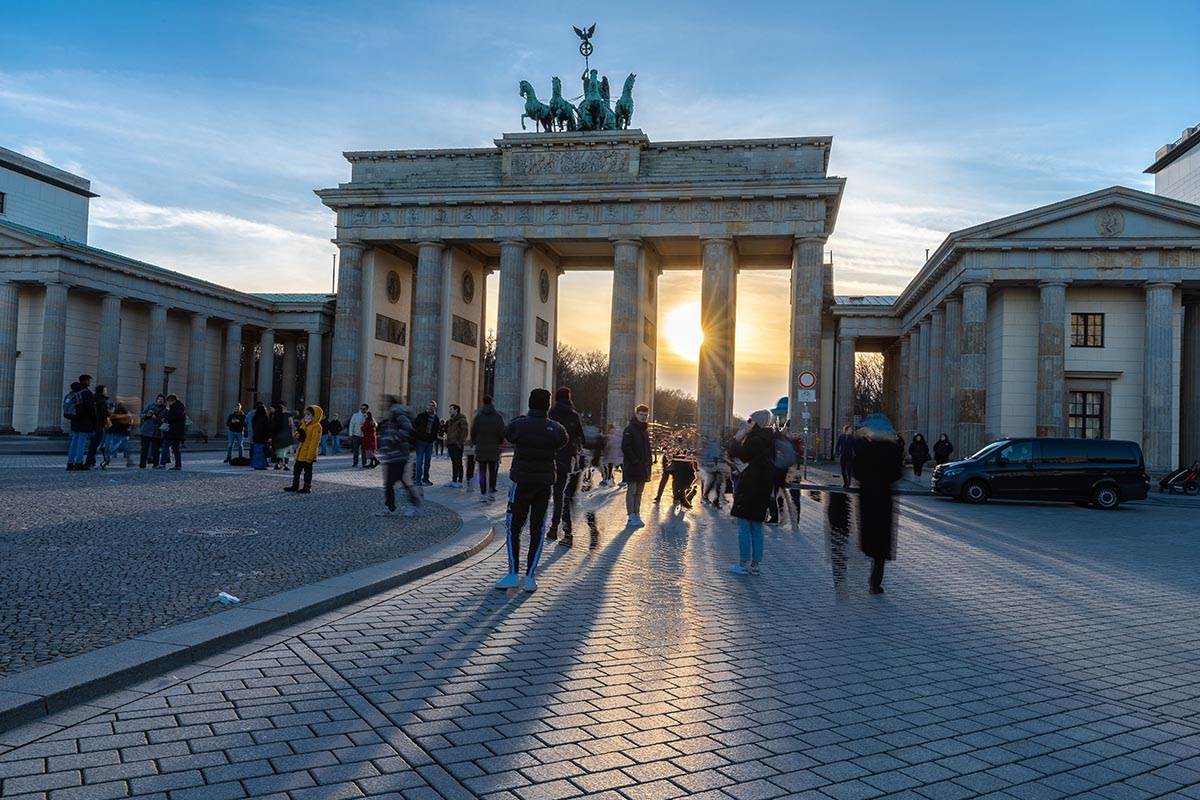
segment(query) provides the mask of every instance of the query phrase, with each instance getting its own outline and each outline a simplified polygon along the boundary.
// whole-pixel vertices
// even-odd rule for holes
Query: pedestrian
[[[899,455],[899,464],[902,469],[905,462],[906,444],[904,437],[897,431],[895,437],[895,442],[897,446]]]
[[[380,462],[377,457],[378,440],[377,435],[378,426],[372,412],[366,411],[362,426],[362,459],[364,468],[377,468]]]
[[[730,566],[730,572],[741,575],[758,575],[763,557],[763,528],[775,490],[774,435],[769,427],[772,416],[769,410],[761,410],[753,413],[748,421],[735,434],[730,447],[730,455],[745,464],[736,485],[730,514],[737,519],[739,551],[739,563]]]
[[[95,465],[97,454],[100,449],[107,428],[111,402],[105,385],[98,385],[94,392],[95,416],[95,428],[88,444],[87,455],[85,461],[85,467],[89,469]]]
[[[897,437],[886,417],[880,414],[872,414],[865,421],[856,443],[855,477],[859,484],[859,533],[861,550],[873,563],[868,587],[873,595],[883,593],[882,583],[886,561],[895,559],[895,550],[892,485],[901,477],[901,456],[898,451]]]
[[[694,495],[693,485],[697,474],[697,463],[684,452],[677,452],[671,460],[669,470],[672,482],[673,509],[691,509],[691,500]]]
[[[835,457],[839,458],[843,487],[849,487],[853,476],[854,438],[852,426],[847,423],[843,428],[836,442],[835,449]]]
[[[655,503],[661,502],[662,497],[671,475],[671,465],[673,450],[671,443],[663,447],[660,461],[661,467],[660,479],[655,498]]]
[[[246,426],[246,416],[240,403],[236,403],[226,420],[227,436],[227,453],[223,463],[231,463],[233,449],[236,445],[239,460],[245,458],[244,446]]]
[[[479,470],[479,483],[481,502],[492,502],[495,497],[499,463],[506,425],[502,415],[494,407],[492,397],[485,395],[481,406],[476,412],[470,430],[470,440],[475,450],[476,463]]]
[[[318,406],[312,405],[305,408],[301,422],[295,426],[294,437],[299,442],[295,453],[292,483],[290,487],[285,487],[284,491],[307,494],[311,492],[313,469],[317,457],[322,434],[323,410]],[[303,475],[303,487],[299,484]]]
[[[604,453],[603,476],[600,486],[612,486],[615,481],[615,469],[622,464],[622,433],[617,430],[615,424],[609,423],[604,438]]]
[[[946,464],[949,460],[951,455],[954,451],[954,447],[946,433],[942,433],[934,444],[933,451],[935,461],[937,465]]]
[[[849,539],[851,506],[849,494],[841,492],[829,492],[826,496],[828,500],[827,515],[829,550],[834,585],[839,594],[844,590],[847,564],[846,548]]]
[[[541,388],[530,391],[528,414],[516,418],[506,427],[505,438],[513,445],[514,451],[509,477],[511,481],[506,519],[508,574],[496,583],[496,589],[517,589],[521,584],[518,570],[521,531],[528,519],[530,537],[523,588],[528,593],[537,589],[535,577],[542,550],[545,518],[556,477],[557,452],[568,445],[569,437],[563,426],[548,417],[550,406],[550,392]]]
[[[434,455],[441,456],[445,453],[446,437],[446,420],[440,420],[438,427],[437,435],[434,441]]]
[[[437,403],[431,400],[423,411],[414,419],[415,441],[415,478],[418,485],[429,486],[433,485],[429,477],[434,445],[437,438],[440,425],[440,421],[437,415]]]
[[[581,418],[573,403],[571,389],[564,386],[556,390],[554,404],[548,414],[549,418],[562,426],[567,433],[568,444],[556,452],[555,479],[553,490],[553,508],[548,538],[568,547],[573,544],[572,505],[577,492],[580,475],[578,461],[584,442],[584,432]],[[562,539],[557,535],[561,525]]]
[[[923,466],[929,459],[930,454],[929,449],[923,434],[916,433],[908,449],[912,464],[914,475],[919,478],[922,474]]]
[[[272,411],[270,419],[271,441],[274,457],[274,470],[285,470],[289,468],[289,453],[294,443],[293,428],[293,415],[288,412],[284,403],[278,401],[272,404]]]
[[[369,405],[363,402],[357,411],[350,418],[348,424],[349,445],[352,453],[352,467],[358,467],[360,463],[362,440],[362,425],[366,415],[369,411]],[[362,467],[366,468],[366,462],[363,458]]]
[[[645,484],[650,478],[652,459],[648,430],[649,408],[645,404],[640,404],[621,435],[621,458],[623,482],[626,486],[627,527],[639,528],[644,526],[640,513],[641,500]]]
[[[186,408],[182,401],[174,394],[168,394],[165,400],[166,404],[166,410],[163,424],[159,426],[163,431],[162,444],[160,448],[161,454],[159,466],[164,468],[173,455],[173,470],[181,470],[181,447],[186,434],[186,423],[187,417]]]
[[[339,438],[343,430],[343,426],[337,414],[333,414],[325,423],[325,431],[323,435],[322,443],[321,454],[336,455],[340,455],[340,445]]]
[[[124,452],[126,459],[126,466],[130,465],[128,449],[128,442],[132,421],[132,416],[123,403],[117,402],[108,419],[108,424],[101,447],[102,460],[101,469],[107,469],[111,462],[112,457],[118,452]]]
[[[71,383],[68,392],[63,400],[63,414],[70,422],[70,434],[68,446],[67,471],[80,471],[88,469],[85,462],[89,444],[96,428],[96,412],[95,397],[90,388],[92,377],[86,374],[81,374],[77,381]]]
[[[383,465],[385,511],[379,512],[378,516],[391,516],[396,512],[395,485],[398,481],[404,487],[410,503],[403,512],[405,516],[412,517],[418,513],[422,500],[420,491],[410,482],[407,475],[410,461],[414,434],[413,423],[406,406],[394,401],[390,406],[388,418],[381,423],[377,432],[380,458]]]
[[[475,450],[474,445],[470,443],[469,430],[469,423],[468,425],[468,436],[467,440],[464,444],[463,450],[466,461],[465,478],[464,483],[469,484],[474,482],[476,467]]]
[[[451,462],[452,473],[451,488],[462,488],[464,480],[463,459],[463,449],[469,437],[470,426],[465,416],[461,411],[461,407],[453,403],[449,407],[450,414],[443,424],[445,446]]]
[[[271,451],[271,445],[272,437],[271,433],[270,416],[264,403],[260,398],[251,413],[253,420],[251,443],[251,467],[256,470],[268,470]]]
[[[152,403],[145,404],[140,415],[139,435],[140,439],[140,452],[139,469],[145,469],[148,462],[152,468],[158,468],[162,436],[160,427],[166,414],[165,396],[159,393]]]

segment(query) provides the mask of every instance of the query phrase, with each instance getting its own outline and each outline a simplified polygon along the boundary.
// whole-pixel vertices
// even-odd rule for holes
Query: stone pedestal
[[[810,371],[818,376],[818,387],[821,379],[821,356],[824,291],[823,257],[825,238],[821,237],[799,238],[794,244],[791,271],[791,315],[789,383],[789,414],[793,433],[803,430],[803,421],[797,411],[802,405],[797,398],[800,372]],[[820,432],[823,422],[820,418],[821,397],[817,402],[808,404],[812,416],[808,424],[810,432]]]
[[[986,371],[987,303],[988,285],[984,283],[968,283],[963,286],[962,310],[963,328],[960,362],[959,420],[958,450],[961,455],[973,453],[986,443],[987,379]]]
[[[1145,350],[1143,384],[1143,408],[1142,445],[1148,472],[1156,475],[1165,473],[1175,468],[1172,457],[1174,380],[1173,369],[1174,316],[1176,309],[1174,303],[1174,285],[1169,283],[1152,283],[1145,286]]]
[[[38,435],[61,436],[64,432],[64,418],[62,414],[62,399],[70,386],[64,384],[66,325],[62,323],[66,319],[68,287],[60,283],[48,283],[45,288],[42,324],[42,349],[39,378],[38,424],[34,433]]]
[[[359,396],[364,352],[362,329],[362,265],[363,247],[356,243],[340,243],[339,248],[339,271],[333,342],[331,355],[330,410],[348,416],[365,398]]]
[[[700,352],[698,386],[698,424],[700,440],[704,441],[708,436],[719,436],[732,422],[730,411],[732,403],[734,333],[736,325],[736,258],[732,238],[710,238],[704,240],[702,253],[701,320],[704,337]]]
[[[419,244],[417,269],[415,278],[413,311],[411,333],[411,356],[412,366],[409,401],[413,409],[423,409],[431,401],[439,402],[439,414],[445,411],[440,406],[444,401],[439,392],[445,367],[442,346],[446,339],[445,312],[443,308],[445,290],[445,245],[438,241],[424,241]]]
[[[1065,375],[1064,370],[1066,314],[1065,299],[1066,284],[1059,282],[1039,283],[1040,293],[1037,388],[1035,434],[1040,437],[1061,437],[1066,435],[1065,406]]]
[[[16,364],[19,299],[18,285],[11,282],[0,282],[0,434],[14,433],[13,414],[15,395],[15,378]]]

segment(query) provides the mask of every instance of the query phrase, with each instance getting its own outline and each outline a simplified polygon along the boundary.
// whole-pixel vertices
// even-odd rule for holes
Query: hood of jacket
[[[477,411],[478,414],[487,415],[495,414],[497,413],[493,404],[485,404],[480,406],[480,407]]]
[[[312,422],[319,425],[324,417],[323,408],[315,404],[311,404],[308,408],[312,408],[314,417]]]

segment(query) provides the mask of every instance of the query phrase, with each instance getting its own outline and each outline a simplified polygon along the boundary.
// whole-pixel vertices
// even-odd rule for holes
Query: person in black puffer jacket
[[[737,518],[740,562],[729,567],[734,574],[758,574],[763,555],[763,523],[767,516],[776,486],[774,459],[774,433],[769,429],[771,413],[765,409],[753,413],[750,420],[736,434],[729,450],[731,456],[747,464],[736,486],[730,515]]]
[[[581,419],[572,402],[571,391],[568,387],[561,387],[556,392],[554,405],[548,417],[563,426],[568,435],[568,444],[556,452],[556,478],[553,491],[553,510],[548,539],[552,541],[558,540],[558,528],[562,525],[563,534],[560,544],[567,546],[572,545],[572,529],[571,508],[579,483],[578,459],[584,443],[584,433]]]
[[[649,407],[643,404],[636,407],[634,415],[623,432],[621,443],[623,479],[627,487],[626,491],[627,527],[643,527],[644,523],[640,517],[640,506],[645,483],[649,480],[653,460],[648,431]]]
[[[559,450],[568,445],[569,437],[563,426],[548,417],[550,394],[546,389],[535,389],[530,393],[528,413],[513,420],[506,428],[505,437],[515,448],[509,475],[511,482],[506,520],[509,573],[496,584],[496,589],[516,589],[520,584],[518,569],[520,550],[520,534],[528,517],[530,525],[530,545],[526,563],[525,592],[536,591],[535,575],[541,553],[543,525],[556,475],[556,461]]]

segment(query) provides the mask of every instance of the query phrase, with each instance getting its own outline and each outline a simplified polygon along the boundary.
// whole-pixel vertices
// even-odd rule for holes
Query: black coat
[[[555,402],[548,415],[550,419],[560,423],[568,434],[568,444],[557,452],[557,467],[560,472],[570,469],[574,460],[581,451],[584,440],[584,432],[580,416],[570,400],[560,400]]]
[[[272,440],[271,414],[268,411],[255,409],[251,420],[252,426],[252,443],[263,445],[270,445]]]
[[[950,455],[955,451],[951,441],[939,439],[933,446],[933,453],[938,464],[948,462]]]
[[[78,393],[78,399],[75,416],[70,419],[70,431],[75,432],[93,433],[97,428],[96,398],[93,392],[86,388],[79,388]]]
[[[499,462],[501,446],[505,436],[506,425],[502,415],[496,411],[493,405],[488,404],[480,407],[475,416],[471,426],[470,435],[470,440],[475,449],[475,457],[477,462]]]
[[[438,433],[440,426],[440,421],[436,414],[426,411],[422,411],[415,419],[413,423],[416,442],[433,443],[438,437]]]
[[[568,445],[569,437],[563,426],[548,417],[547,412],[530,409],[526,415],[517,417],[506,427],[505,438],[513,445],[514,451],[509,477],[512,481],[520,485],[553,485],[556,477],[556,463],[558,451]]]
[[[923,464],[929,460],[929,449],[926,443],[923,439],[919,440],[915,439],[909,446],[908,450],[911,460],[914,465]]]
[[[288,447],[295,443],[292,424],[293,420],[292,414],[285,412],[272,412],[270,418],[271,444],[276,450]],[[258,420],[256,415],[255,424],[256,432],[258,425]]]
[[[231,413],[227,416],[226,425],[228,431],[236,433],[241,433],[245,431],[245,419],[246,415],[242,412],[234,412]]]
[[[730,456],[745,462],[747,466],[742,471],[735,490],[733,504],[730,512],[732,516],[762,523],[767,517],[769,504],[776,486],[776,469],[774,465],[774,436],[769,430],[755,426],[740,442],[735,437],[729,448]]]
[[[622,475],[625,482],[647,482],[650,477],[653,460],[648,432],[648,425],[633,417],[622,433]]]
[[[164,420],[170,427],[165,431],[163,438],[169,440],[184,440],[186,432],[186,408],[182,401],[176,400],[168,406]]]
[[[860,520],[860,546],[864,554],[871,558],[893,559],[895,554],[893,503],[892,484],[901,478],[901,464],[898,445],[894,441],[863,439],[856,443],[854,466],[854,474],[859,484],[860,492],[859,512]]]

